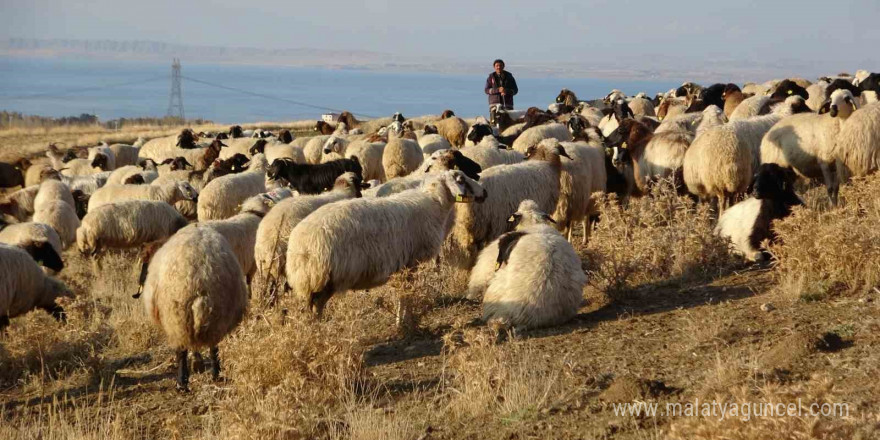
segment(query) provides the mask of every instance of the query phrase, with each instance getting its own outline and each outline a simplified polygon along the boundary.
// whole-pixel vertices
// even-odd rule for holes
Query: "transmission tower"
[[[179,59],[175,58],[172,65],[172,76],[171,89],[167,114],[170,117],[178,117],[181,121],[185,121],[184,107],[183,104],[181,86],[181,67]]]

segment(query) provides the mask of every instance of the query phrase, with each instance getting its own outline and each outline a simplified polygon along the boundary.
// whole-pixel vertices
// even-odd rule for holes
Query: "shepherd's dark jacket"
[[[489,106],[498,104],[502,104],[504,109],[513,109],[514,103],[513,96],[517,94],[518,90],[516,82],[512,74],[503,69],[500,76],[494,72],[490,73],[486,81],[485,88],[485,92],[488,96],[488,100]],[[497,89],[504,86],[506,94],[503,97]]]

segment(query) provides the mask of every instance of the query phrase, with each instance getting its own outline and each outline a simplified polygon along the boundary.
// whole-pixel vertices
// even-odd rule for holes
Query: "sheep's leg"
[[[830,201],[833,207],[838,205],[839,181],[835,164],[831,163],[820,162],[820,167],[822,172],[828,195]]]
[[[0,332],[4,332],[7,326],[8,327],[10,323],[10,321],[9,316],[7,315],[2,315],[4,316],[0,316]]]
[[[41,308],[51,315],[59,322],[66,323],[66,314],[63,308],[60,306],[53,304],[52,306],[42,307]]]
[[[334,292],[332,282],[328,282],[326,286],[321,290],[317,292],[312,292],[309,306],[311,311],[316,318],[320,318],[322,316],[323,310],[330,298]]]
[[[193,356],[192,371],[196,373],[203,373],[205,370],[205,365],[204,360],[200,352],[196,350],[193,351]]]
[[[572,234],[573,228],[570,224],[566,227],[567,231],[567,240],[570,244],[572,240]]]
[[[593,216],[589,218],[582,221],[583,232],[582,243],[584,245],[588,245],[589,239],[591,232],[593,220]]]
[[[185,349],[178,352],[177,355],[178,370],[177,379],[177,387],[178,391],[185,392],[189,392],[188,384],[190,375],[186,349]]]
[[[213,381],[218,381],[220,378],[220,367],[219,352],[218,347],[215,346],[210,348],[211,369],[212,377]]]

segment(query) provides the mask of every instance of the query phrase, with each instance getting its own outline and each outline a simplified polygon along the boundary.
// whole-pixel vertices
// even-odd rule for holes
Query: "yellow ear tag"
[[[515,217],[514,216],[510,216],[512,217],[509,217],[507,221],[510,222],[511,222],[515,221]]]
[[[464,195],[456,195],[456,199],[455,197],[456,202],[469,202],[473,200],[472,197],[471,197]]]
[[[628,147],[626,142],[624,142],[621,147],[625,149]]]
[[[496,261],[495,267],[496,272],[501,266],[501,264],[497,262]]]
[[[790,95],[794,93],[793,92],[792,90],[788,90],[788,94]]]

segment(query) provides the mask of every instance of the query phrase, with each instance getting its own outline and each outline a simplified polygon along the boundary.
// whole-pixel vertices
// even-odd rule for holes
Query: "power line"
[[[194,82],[218,88],[245,94],[288,103],[301,106],[326,111],[337,112],[342,113],[344,110],[310,104],[285,98],[260,93],[232,87],[225,86],[197,79],[187,76],[181,76],[185,79]],[[377,117],[359,113],[351,113],[354,115],[374,119]]]
[[[20,100],[46,98],[62,97],[67,95],[92,91],[96,91],[129,85],[133,85],[145,83],[162,79],[167,79],[168,75],[162,75],[134,81],[130,81],[91,87],[72,89],[67,91],[43,93],[29,95],[7,96],[0,97],[0,99],[7,100]]]

